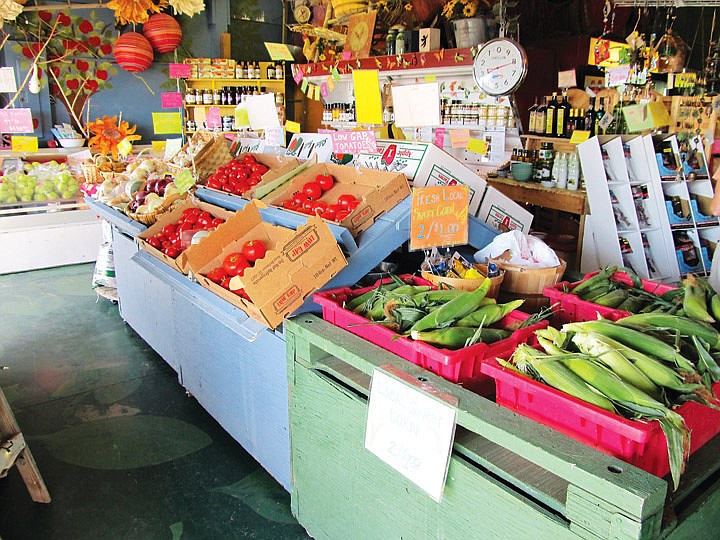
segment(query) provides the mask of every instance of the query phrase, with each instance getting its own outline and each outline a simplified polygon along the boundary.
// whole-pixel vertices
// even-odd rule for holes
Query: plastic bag
[[[117,286],[115,274],[113,253],[112,248],[112,229],[109,222],[103,220],[102,224],[103,242],[99,250],[93,274],[92,283],[93,289],[100,287],[116,288]]]
[[[484,263],[488,257],[494,259],[503,255],[503,260],[510,264],[529,266],[540,268],[549,268],[559,266],[561,263],[554,250],[537,237],[515,230],[497,235],[489,245],[475,253],[474,257],[477,263]]]

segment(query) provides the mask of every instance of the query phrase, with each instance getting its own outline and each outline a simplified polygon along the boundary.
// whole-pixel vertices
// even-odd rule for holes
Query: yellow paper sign
[[[189,169],[185,168],[186,169],[181,170],[174,179],[174,182],[178,189],[179,193],[184,193],[194,185],[195,185],[195,181]]]
[[[580,143],[585,141],[590,138],[590,131],[582,130],[575,130],[572,134],[570,140],[571,143]]]
[[[265,42],[264,44],[268,52],[270,57],[272,61],[283,60],[294,61],[293,55],[289,48],[286,44],[278,43],[273,43]]]
[[[250,126],[249,114],[246,106],[242,105],[243,106],[237,106],[234,112],[234,119],[236,127],[245,127]]]
[[[434,82],[437,80],[436,75],[426,75],[424,78],[424,82]]]
[[[649,110],[646,104],[639,104],[635,105],[632,105],[622,108],[622,113],[624,114],[629,133],[652,129],[654,126],[653,116],[649,112]]]
[[[652,117],[654,127],[669,126],[672,120],[666,108],[663,103],[658,101],[650,102],[647,106]]]
[[[355,91],[356,103],[356,117],[358,123],[373,124],[382,124],[382,109],[378,70],[367,70],[355,69],[353,72],[353,82]]]
[[[38,152],[38,138],[33,136],[11,136],[11,147],[12,151],[25,152]]]
[[[320,101],[321,95],[321,91],[320,86],[314,85],[314,95],[313,99],[316,101]]]
[[[123,138],[118,145],[118,153],[123,157],[127,157],[132,151],[132,143],[127,138]]]
[[[487,141],[475,138],[470,138],[467,145],[466,150],[482,155],[486,155],[488,150]]]
[[[180,112],[152,112],[154,131],[155,134],[182,134],[183,130],[182,118]]]
[[[462,245],[467,244],[468,236],[468,214],[469,190],[467,186],[460,185],[452,186],[436,186],[417,188],[412,189],[410,236],[410,250],[417,250],[443,246]]]
[[[287,120],[285,124],[285,128],[287,132],[294,133],[300,133],[301,131],[301,127],[299,123],[289,120]]]
[[[193,112],[194,118],[198,129],[202,127],[206,121],[207,113],[207,109],[204,107],[196,107]]]
[[[451,148],[460,148],[464,149],[468,147],[470,137],[469,130],[465,129],[455,129],[449,131],[451,143]]]

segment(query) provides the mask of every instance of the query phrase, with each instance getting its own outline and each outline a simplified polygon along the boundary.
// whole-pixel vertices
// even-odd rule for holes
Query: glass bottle
[[[203,91],[199,88],[195,90],[195,104],[198,105],[202,105],[203,103]]]
[[[236,65],[235,74],[235,78],[238,79],[244,79],[245,73],[244,64],[242,61],[238,61]]]
[[[220,105],[222,101],[220,90],[220,88],[216,88],[213,90],[212,103],[214,105]]]
[[[605,134],[605,130],[601,128],[600,123],[602,119],[605,115],[605,103],[604,98],[600,98],[599,106],[595,114],[596,119],[595,126],[595,135]]]
[[[395,41],[395,54],[401,55],[405,53],[405,29],[399,29]]]
[[[390,56],[395,54],[395,48],[397,33],[397,29],[389,29],[386,39],[386,55]]]
[[[557,92],[553,92],[550,102],[547,106],[546,110],[545,129],[545,136],[557,136],[557,131],[556,114],[558,109]]]
[[[528,133],[535,133],[536,129],[535,124],[537,116],[537,110],[539,106],[538,101],[537,95],[534,100],[534,104],[529,108],[529,110]]]
[[[559,137],[567,138],[567,120],[570,113],[570,105],[567,98],[567,90],[562,90],[562,100],[558,105],[556,109],[555,128],[555,135]]]
[[[266,78],[269,79],[274,79],[275,77],[275,66],[273,62],[271,62],[267,65],[266,72]]]
[[[578,156],[576,152],[572,152],[568,157],[567,174],[567,184],[566,188],[569,190],[576,190],[579,188],[580,166]]]
[[[202,103],[204,105],[212,105],[213,103],[213,94],[211,90],[212,89],[207,88],[203,90],[203,94]]]
[[[193,105],[196,104],[195,98],[196,98],[194,89],[187,87],[186,90],[185,103],[189,105]]]
[[[558,164],[556,173],[557,175],[554,179],[557,188],[564,189],[567,187],[568,173],[568,160],[566,155],[564,152],[560,154],[558,159],[557,157]]]
[[[275,65],[275,79],[278,80],[282,80],[284,77],[284,63],[277,62]]]
[[[245,63],[245,70],[244,74],[245,74],[244,78],[247,79],[252,79],[254,76],[254,69],[252,66],[251,61],[250,63],[249,61]]]
[[[591,96],[589,107],[585,114],[584,125],[584,129],[590,132],[590,137],[595,136],[596,115],[595,106],[595,98]]]
[[[536,111],[535,134],[540,135],[545,135],[546,119],[547,99],[545,95],[542,98],[541,104]]]
[[[260,79],[262,78],[261,74],[261,70],[259,62],[255,62],[254,65],[254,79]]]

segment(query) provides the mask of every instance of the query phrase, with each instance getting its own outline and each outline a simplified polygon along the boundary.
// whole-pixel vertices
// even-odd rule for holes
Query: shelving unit
[[[680,229],[666,210],[666,198],[680,192],[689,200],[688,190],[683,182],[662,180],[662,172],[667,177],[676,175],[678,170],[660,170],[652,136],[624,136],[594,137],[578,145],[591,212],[586,229],[584,271],[614,263],[630,267],[641,277],[662,282],[677,282],[687,270],[680,265],[676,243],[673,239],[675,230],[696,229],[691,219],[684,220]],[[705,267],[698,263],[692,271],[705,271]],[[699,238],[695,232],[695,239],[699,244]],[[686,206],[689,214],[690,203]]]

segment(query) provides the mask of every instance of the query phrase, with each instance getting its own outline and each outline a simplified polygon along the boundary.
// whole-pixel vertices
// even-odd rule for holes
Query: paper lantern
[[[118,64],[127,71],[132,72],[141,72],[149,68],[152,63],[154,54],[152,46],[148,40],[141,34],[136,32],[127,32],[119,37],[116,41],[114,47],[114,56]]]
[[[182,38],[182,32],[179,24],[171,15],[160,13],[150,16],[148,20],[143,26],[143,34],[147,39],[155,50],[161,53],[166,53],[175,50],[181,42]]]

